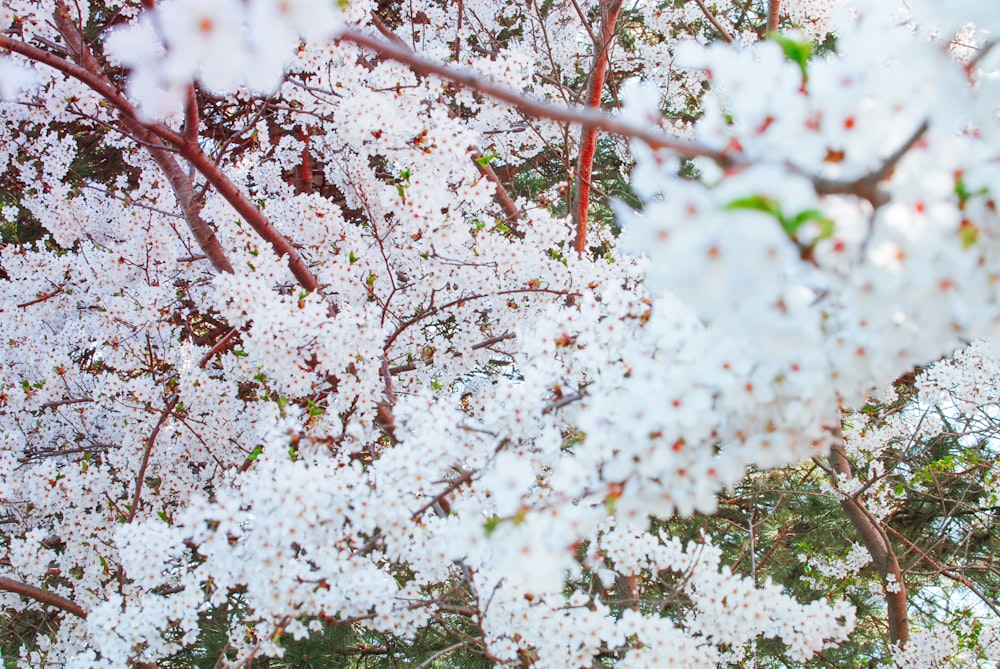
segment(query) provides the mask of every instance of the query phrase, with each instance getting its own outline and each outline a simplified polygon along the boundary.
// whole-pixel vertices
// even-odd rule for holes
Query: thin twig
[[[44,409],[55,408],[67,405],[85,403],[91,403],[94,401],[90,398],[71,398],[68,399],[53,401],[42,404],[40,408]]]
[[[461,648],[468,646],[469,642],[467,641],[461,641],[437,652],[432,655],[419,665],[418,665],[416,669],[427,669],[439,658]]]
[[[43,293],[33,300],[26,302],[17,304],[16,306],[22,309],[48,300],[65,292],[65,286],[58,286],[56,289],[47,293]]]
[[[233,327],[205,354],[199,363],[199,368],[205,368],[208,363],[239,331],[238,327]]]
[[[888,196],[879,188],[879,184],[890,176],[898,163],[921,139],[929,128],[929,123],[926,119],[918,127],[910,137],[897,150],[887,157],[881,166],[872,172],[852,181],[840,181],[824,179],[819,177],[812,177],[814,187],[818,195],[853,195],[868,201],[876,209],[888,201]]]
[[[449,485],[442,492],[438,494],[411,515],[412,521],[417,521],[426,511],[442,501],[448,495],[473,479],[478,472],[477,470],[469,470],[448,481]]]
[[[127,515],[127,522],[131,523],[135,516],[140,498],[142,486],[143,482],[150,458],[152,448],[163,425],[171,414],[178,403],[180,398],[179,395],[175,395],[168,403],[166,407],[162,412],[158,421],[152,432],[146,441],[143,457],[136,480],[136,488],[132,500],[131,506]]]
[[[731,35],[721,24],[716,17],[703,2],[703,0],[694,0],[712,25],[720,34],[726,43],[732,43],[733,39]]]

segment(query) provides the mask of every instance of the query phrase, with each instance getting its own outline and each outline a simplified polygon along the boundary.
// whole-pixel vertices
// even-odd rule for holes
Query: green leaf
[[[789,60],[798,64],[801,70],[803,81],[808,81],[808,63],[813,51],[813,44],[808,41],[801,41],[790,38],[777,33],[772,33],[768,36],[780,46]]]
[[[795,237],[799,229],[808,222],[814,221],[819,225],[820,231],[819,239],[826,239],[832,237],[834,230],[834,222],[821,211],[817,209],[811,209],[799,213],[791,219],[785,218],[781,219],[782,226],[791,237]]]
[[[325,414],[325,409],[322,407],[315,404],[312,399],[307,399],[307,412],[310,417],[316,417],[321,416]]]
[[[487,167],[491,162],[500,155],[492,151],[491,153],[485,155],[475,159],[478,164],[483,167]]]
[[[724,210],[743,210],[758,211],[769,214],[781,221],[782,215],[778,202],[765,196],[755,194],[745,197],[733,200],[724,206]]]
[[[825,239],[833,236],[835,222],[818,209],[811,209],[803,211],[791,217],[786,217],[781,210],[779,203],[775,200],[766,196],[755,194],[733,200],[724,206],[724,210],[741,210],[758,211],[769,215],[775,218],[789,236],[794,239],[802,226],[810,222],[816,222],[820,230],[819,239]]]
[[[488,537],[498,528],[502,521],[502,519],[498,516],[494,515],[486,520],[484,523],[484,529]]]
[[[960,209],[964,209],[969,200],[977,196],[989,195],[989,189],[985,187],[979,189],[975,191],[970,191],[965,183],[960,172],[955,178],[955,182],[954,191],[959,200]]]
[[[963,249],[968,249],[976,244],[980,235],[980,231],[978,227],[970,221],[965,218],[961,223],[959,229],[959,238]]]
[[[247,461],[252,462],[256,460],[263,452],[262,446],[258,445],[251,451],[249,456],[247,457]]]

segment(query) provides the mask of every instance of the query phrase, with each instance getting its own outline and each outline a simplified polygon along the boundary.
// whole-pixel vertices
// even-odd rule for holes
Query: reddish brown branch
[[[880,188],[880,183],[891,176],[894,169],[899,162],[923,137],[929,129],[929,122],[925,120],[916,129],[906,141],[897,150],[890,154],[879,168],[853,181],[838,181],[812,177],[814,187],[818,195],[853,195],[868,201],[876,209],[888,201],[888,197]]]
[[[494,196],[506,216],[506,222],[511,225],[517,223],[520,219],[520,213],[516,205],[506,189],[503,185],[495,171],[488,161],[483,160],[482,153],[474,148],[470,153],[472,158],[481,174],[495,186]]]
[[[768,10],[766,27],[766,31],[769,33],[777,32],[779,23],[780,0],[769,0],[768,5]]]
[[[69,51],[76,54],[85,67],[0,33],[0,47],[52,68],[83,83],[100,95],[116,109],[129,129],[141,129],[160,140],[163,151],[176,150],[194,167],[259,235],[270,244],[279,256],[286,256],[291,271],[300,284],[309,291],[317,291],[318,283],[305,262],[288,241],[274,229],[261,210],[249,200],[223,172],[218,165],[203,152],[197,142],[190,142],[183,136],[163,124],[143,121],[135,108],[110,82],[99,70],[91,71],[86,67],[98,68],[98,64],[78,35],[74,36],[76,29],[64,5],[60,3],[54,18],[61,29],[68,33],[67,42],[72,41]],[[210,258],[214,255],[203,249]],[[146,142],[140,135],[139,142]]]
[[[223,349],[232,338],[239,332],[238,328],[233,327],[204,355],[199,364],[199,368],[205,368],[208,363],[219,351]]]
[[[48,300],[63,293],[65,290],[65,286],[58,286],[56,289],[49,292],[40,294],[36,299],[15,305],[19,308],[25,308]]]
[[[313,194],[312,173],[312,163],[309,143],[310,143],[308,131],[304,128],[299,128],[298,137],[303,143],[300,162],[297,166],[295,172],[295,185],[296,193],[303,194]]]
[[[907,593],[903,573],[894,550],[879,522],[855,496],[843,496],[840,505],[851,522],[869,553],[886,586],[885,594],[890,642],[902,646],[908,641]],[[831,448],[830,463],[835,473],[846,477],[849,480],[853,479],[853,470],[841,444],[836,444]],[[897,591],[893,592],[888,589],[890,575],[894,581],[892,587]]]
[[[576,232],[575,247],[578,254],[582,255],[585,250],[592,171],[597,144],[598,128],[592,125],[582,127],[579,153],[575,173],[575,187],[571,210],[574,227]],[[600,0],[601,22],[600,33],[594,38],[594,58],[589,80],[585,104],[588,108],[600,109],[602,96],[608,68],[610,64],[608,52],[621,6],[621,0]]]
[[[154,161],[166,177],[182,210],[186,222],[196,242],[218,272],[233,273],[234,269],[213,229],[201,215],[201,202],[196,198],[193,185],[189,177],[177,162],[173,154],[164,148],[158,148],[155,143],[147,143],[146,147]],[[145,129],[123,117],[122,122],[139,138],[155,139]]]
[[[694,0],[712,25],[719,33],[726,43],[730,43],[734,40],[731,35],[721,24],[717,18],[704,3],[703,0]]]
[[[0,576],[0,590],[8,591],[56,608],[84,619],[87,617],[87,612],[80,606],[74,602],[55,593],[8,578]]]
[[[190,178],[177,163],[174,155],[164,147],[155,134],[136,117],[133,108],[123,108],[117,104],[121,123],[146,147],[154,161],[166,177],[183,212],[184,218],[196,241],[219,272],[233,273],[233,269],[212,228],[200,215],[201,206],[194,196],[194,190]],[[71,58],[99,83],[112,91],[116,90],[104,73],[84,41],[78,25],[71,18],[64,3],[59,3],[53,18],[67,46]],[[198,128],[198,112],[193,83],[189,88],[186,104],[185,139],[197,144]],[[83,81],[89,86],[94,87],[91,82]],[[77,76],[65,70],[71,76]]]
[[[197,143],[199,134],[199,127],[200,123],[197,97],[194,84],[193,83],[188,86],[185,107],[184,138],[186,143],[191,144]]]
[[[68,405],[86,403],[91,403],[94,401],[89,398],[71,398],[69,399],[59,400],[45,403],[41,405],[42,409],[56,408]]]
[[[146,442],[142,461],[137,475],[136,486],[131,505],[128,512],[126,520],[130,523],[134,519],[137,509],[141,494],[142,487],[151,454],[152,448],[162,427],[177,405],[179,401],[179,395],[175,395],[168,403],[165,409],[162,411],[158,421]]]
[[[726,151],[714,149],[701,144],[672,138],[661,132],[633,125],[596,109],[575,109],[533,99],[517,91],[495,84],[468,70],[446,66],[423,58],[410,51],[353,30],[344,30],[338,40],[356,44],[389,59],[405,64],[417,73],[438,76],[486,96],[511,105],[528,115],[543,119],[597,128],[610,133],[637,139],[656,149],[662,148],[672,150],[687,157],[706,156],[724,165],[732,164],[732,158]]]
[[[949,568],[941,565],[925,552],[892,527],[886,523],[885,530],[903,543],[912,551],[916,552],[922,561],[926,562],[936,572],[964,586],[980,598],[982,602],[992,610],[995,614],[1000,615],[1000,608],[996,602],[978,587],[961,574],[956,572]]]
[[[277,232],[260,209],[247,198],[228,177],[223,174],[218,165],[196,146],[186,146],[181,152],[191,165],[203,175],[215,189],[254,230],[259,236],[269,243],[278,255],[287,257],[286,261],[293,275],[301,286],[312,293],[318,290],[319,284],[304,260],[293,247],[289,240]]]
[[[428,510],[444,501],[447,496],[465,484],[471,481],[478,472],[475,470],[469,470],[456,477],[447,481],[448,485],[444,490],[435,496],[411,515],[411,520],[416,521]]]

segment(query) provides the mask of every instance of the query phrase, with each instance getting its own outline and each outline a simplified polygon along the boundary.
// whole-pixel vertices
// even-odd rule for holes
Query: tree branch
[[[314,292],[320,287],[305,262],[287,239],[275,230],[261,210],[253,204],[201,149],[197,142],[191,143],[175,131],[160,123],[143,121],[134,106],[103,76],[75,63],[0,33],[0,48],[9,50],[31,60],[51,67],[83,83],[100,95],[117,110],[127,125],[143,129],[157,138],[167,147],[175,148],[216,190],[263,239],[268,242],[279,256],[287,256],[288,265],[298,282],[307,290]],[[74,25],[63,3],[59,3],[55,16],[56,22],[70,28]],[[78,37],[80,45],[77,50],[81,61],[100,67]]]
[[[495,191],[494,195],[498,203],[506,216],[506,222],[510,225],[516,224],[520,219],[520,213],[516,205],[506,189],[503,185],[492,166],[488,161],[484,161],[482,154],[478,149],[471,150],[471,156],[481,174],[495,186]]]
[[[591,125],[581,128],[580,147],[575,172],[575,185],[571,213],[576,234],[575,247],[578,254],[582,256],[585,251],[593,161],[596,153],[598,128]],[[609,65],[608,50],[614,35],[614,30],[621,7],[621,0],[600,0],[601,18],[600,32],[594,38],[594,59],[585,102],[587,108],[600,109],[603,90]]]
[[[879,185],[882,181],[889,177],[899,162],[920,140],[929,128],[929,122],[925,119],[904,143],[884,161],[880,167],[872,172],[852,181],[838,181],[825,179],[817,177],[811,177],[816,192],[820,195],[853,195],[866,200],[876,209],[888,201],[888,196],[880,190]]]
[[[74,602],[55,593],[8,578],[0,576],[0,590],[8,591],[39,602],[52,606],[86,620],[87,613],[83,608]]]
[[[851,522],[869,553],[885,584],[888,584],[888,576],[893,575],[895,582],[896,592],[885,590],[890,641],[901,646],[908,641],[907,593],[903,573],[894,550],[886,535],[881,529],[879,523],[856,497],[846,495],[841,498],[841,506]],[[844,476],[849,480],[853,479],[852,466],[845,453],[842,444],[838,443],[831,448],[829,459],[831,465],[836,473]]]
[[[772,33],[777,32],[780,18],[779,14],[780,10],[780,0],[769,0],[766,27],[766,33]]]
[[[117,105],[121,123],[143,144],[166,177],[183,212],[184,218],[196,241],[217,270],[226,273],[233,273],[233,268],[213,229],[200,215],[201,206],[194,197],[194,191],[190,178],[179,166],[174,156],[135,115],[133,110],[126,110]],[[78,25],[72,20],[64,3],[60,2],[54,14],[55,24],[67,45],[71,58],[87,72],[111,90],[117,90],[102,71],[100,65],[84,41]],[[186,109],[185,139],[193,138],[196,145],[198,126],[197,104],[193,84],[189,88]],[[89,86],[93,87],[89,82],[83,81]]]
[[[152,432],[146,441],[143,457],[137,476],[135,490],[126,520],[127,522],[131,523],[135,516],[140,498],[143,482],[150,458],[152,448],[162,427],[177,405],[179,401],[179,395],[174,395],[162,412],[159,419]]]
[[[715,149],[701,144],[672,138],[663,133],[632,125],[608,114],[595,109],[575,109],[533,99],[521,93],[488,81],[472,71],[450,67],[422,58],[412,52],[353,30],[347,29],[340,34],[338,40],[356,44],[389,59],[405,64],[418,73],[438,76],[486,96],[508,104],[531,116],[563,123],[577,124],[587,127],[593,127],[615,134],[640,140],[655,149],[668,149],[688,157],[705,156],[729,166],[733,161],[728,151]]]
[[[708,8],[704,3],[703,0],[694,0],[712,25],[720,34],[726,43],[732,43],[733,39],[731,35],[721,24],[717,18]]]

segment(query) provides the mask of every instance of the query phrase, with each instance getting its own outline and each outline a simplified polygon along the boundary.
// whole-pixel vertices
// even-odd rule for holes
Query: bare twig
[[[462,641],[445,648],[435,653],[429,657],[415,669],[427,669],[438,659],[456,650],[466,647],[470,643],[467,641]]]
[[[905,544],[909,549],[919,554],[921,559],[937,572],[953,581],[960,583],[976,595],[988,607],[997,615],[1000,615],[1000,608],[997,604],[995,599],[989,596],[965,577],[949,568],[939,564],[929,555],[889,525],[885,525],[886,531],[890,533]]]
[[[60,285],[55,289],[49,292],[40,294],[36,299],[15,305],[22,309],[48,300],[63,293],[65,290],[64,286]]]
[[[131,505],[127,515],[127,522],[131,523],[135,516],[140,498],[142,486],[143,482],[150,458],[152,448],[163,425],[172,413],[179,401],[179,395],[175,395],[168,403],[166,407],[161,413],[160,417],[152,432],[146,441],[143,457],[136,479],[136,486]]]
[[[424,505],[414,512],[411,516],[412,521],[417,521],[427,511],[445,499],[448,495],[473,479],[478,472],[477,470],[469,470],[452,479],[448,480],[448,486]]]
[[[94,401],[89,398],[71,398],[69,399],[59,400],[45,403],[41,405],[41,409],[55,408],[66,405],[85,403],[91,403]]]

